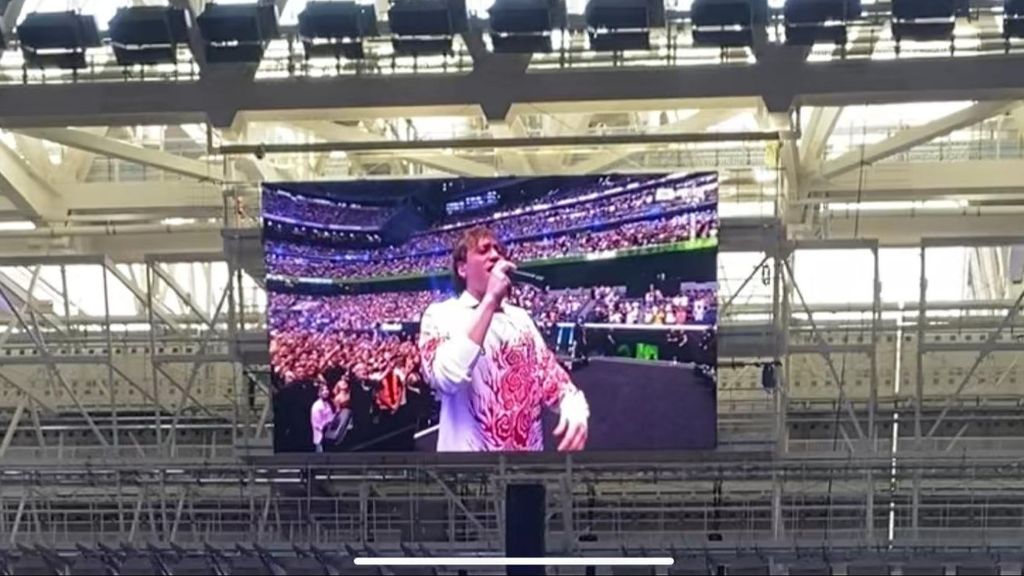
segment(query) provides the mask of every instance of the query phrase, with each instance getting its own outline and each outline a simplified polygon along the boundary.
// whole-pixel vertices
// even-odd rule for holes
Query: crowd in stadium
[[[296,223],[303,223],[327,227],[378,228],[386,222],[394,212],[393,208],[366,205],[342,202],[291,194],[281,191],[268,190],[264,193],[262,210],[264,215],[275,220]]]
[[[291,276],[322,277],[368,277],[409,274],[444,269],[449,251],[463,231],[459,226],[482,224],[488,227],[511,248],[519,261],[542,259],[685,239],[694,229],[693,238],[714,235],[717,216],[713,209],[696,211],[694,220],[685,214],[666,215],[667,211],[714,201],[718,190],[712,175],[702,180],[690,180],[682,187],[675,177],[660,179],[620,177],[604,177],[587,188],[556,189],[539,201],[503,206],[499,212],[454,215],[436,223],[432,229],[415,235],[401,245],[381,246],[381,236],[350,238],[351,232],[314,228],[320,226],[370,225],[374,222],[384,223],[393,210],[310,199],[270,190],[264,196],[264,212],[276,218],[285,216],[289,222],[310,222],[314,227],[283,223],[273,219],[266,220],[269,231],[290,226],[289,233],[276,236],[294,239],[298,235],[298,242],[269,242],[267,261],[272,273]],[[610,230],[577,234],[580,228],[600,228],[603,224],[630,220],[644,218]]]
[[[417,323],[428,305],[451,296],[441,291],[395,292],[334,296],[308,296],[271,292],[271,347],[274,365],[287,382],[312,378],[337,360],[333,356],[347,350],[337,350],[339,342],[372,343],[381,324],[396,323]],[[666,296],[653,286],[642,298],[628,298],[624,287],[575,288],[545,291],[526,285],[517,285],[510,298],[510,303],[526,308],[539,323],[572,322],[581,320],[585,322],[627,324],[713,324],[717,310],[717,291],[714,283],[683,283],[677,295]]]
[[[655,325],[715,324],[717,315],[717,289],[715,283],[683,283],[677,295],[667,296],[652,286],[643,297],[630,299],[625,296],[625,289],[610,287],[595,289],[594,305],[585,321],[599,323]]]
[[[384,323],[416,323],[429,304],[451,296],[441,291],[420,291],[331,296],[301,295],[270,292],[270,362],[282,386],[326,386],[334,412],[349,408],[354,397],[364,398],[358,405],[376,414],[394,414],[409,401],[414,406],[430,397],[420,374],[420,356],[414,336],[405,331],[391,332],[381,329]],[[682,283],[676,295],[665,295],[652,285],[642,297],[628,297],[625,287],[574,288],[544,291],[527,285],[517,285],[510,295],[510,301],[529,310],[543,333],[557,322],[574,322],[649,325],[715,324],[717,309],[717,286],[713,283]]]
[[[286,223],[267,219],[263,226],[267,238],[281,238],[289,240],[290,251],[298,253],[311,257],[329,257],[338,253],[339,249],[357,249],[378,248],[383,246],[383,237],[376,231],[362,231],[327,229],[319,227]]]
[[[408,390],[419,391],[419,354],[414,338],[372,329],[384,321],[415,321],[437,292],[326,297],[270,293],[271,303],[270,352],[273,369],[284,385],[309,384],[325,384],[330,388],[336,409],[344,408],[355,384],[361,386],[372,395],[377,409],[392,413],[404,404]]]
[[[717,236],[717,213],[711,209],[632,222],[600,231],[583,234],[567,233],[547,238],[508,242],[509,257],[518,262],[577,256],[597,252],[667,243],[694,238],[704,238]],[[371,250],[354,253],[337,253],[333,259],[323,259],[313,255],[323,255],[322,249],[306,247],[293,250],[296,244],[268,241],[266,259],[269,273],[278,275],[302,277],[363,278],[420,273],[443,270],[448,267],[450,246],[443,252],[427,255],[411,255],[407,252],[401,257],[381,259],[375,255],[377,251]],[[350,260],[357,255],[374,258],[365,260]]]
[[[587,227],[609,221],[622,220],[644,215],[655,217],[662,212],[683,206],[695,205],[708,201],[707,196],[713,188],[686,188],[672,191],[676,194],[659,200],[660,189],[653,187],[633,193],[605,195],[586,202],[574,202],[561,206],[539,209],[529,206],[506,212],[483,220],[479,216],[470,223],[486,226],[506,242],[513,242],[518,239],[548,235],[555,232]],[[378,251],[385,259],[401,254],[437,252],[449,250],[462,232],[461,228],[425,232],[415,236],[401,246],[384,248]],[[449,226],[450,221],[439,224],[442,228]]]

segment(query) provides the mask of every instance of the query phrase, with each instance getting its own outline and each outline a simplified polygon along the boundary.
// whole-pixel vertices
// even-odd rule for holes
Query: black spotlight
[[[495,52],[523,53],[548,52],[552,50],[551,35],[554,29],[564,27],[565,21],[564,5],[558,0],[495,0],[489,11],[492,44]]]
[[[844,45],[847,41],[847,27],[848,21],[858,18],[862,11],[861,0],[787,0],[784,9],[786,43],[797,45],[812,45],[818,42],[831,42],[838,45]]]
[[[258,63],[261,59],[267,44],[280,36],[276,6],[271,3],[236,4],[224,5],[210,3],[196,19],[204,39],[207,61],[213,63]]]
[[[178,8],[158,6],[136,6],[119,9],[110,23],[110,35],[116,59],[119,65],[123,66],[173,63],[177,62],[178,45],[188,43],[188,23],[185,11]]]
[[[691,12],[694,44],[704,46],[733,47],[751,46],[753,42],[753,31],[755,24],[763,24],[767,17],[767,0],[694,0]]]
[[[1004,0],[1004,36],[1007,40],[1012,37],[1015,38],[1024,38],[1024,0]]]
[[[653,2],[646,0],[589,0],[585,10],[585,16],[591,48],[600,51],[645,50],[650,48],[649,35],[650,29],[664,24],[664,6],[662,1]]]
[[[450,54],[452,50],[453,37],[457,34],[465,32],[468,28],[465,0],[395,0],[389,11],[389,22],[392,35],[392,45],[397,54],[415,56],[437,54]]]
[[[898,45],[903,40],[931,41],[952,39],[955,26],[955,20],[959,4],[957,0],[892,0],[892,33]]]
[[[366,58],[362,39],[378,35],[376,12],[373,5],[363,5],[350,1],[344,2],[310,2],[299,16],[299,33],[307,58],[320,57],[359,59]]]
[[[72,11],[65,12],[44,12],[30,13],[17,28],[17,35],[27,65],[43,68],[47,67],[77,70],[86,67],[86,49],[101,46],[97,23],[92,15],[82,15]]]

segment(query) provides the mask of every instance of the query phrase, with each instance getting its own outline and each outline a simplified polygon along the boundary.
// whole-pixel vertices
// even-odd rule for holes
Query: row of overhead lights
[[[268,42],[281,36],[275,2],[262,0],[251,4],[208,4],[195,20],[208,63],[259,63]],[[167,6],[136,6],[120,8],[110,22],[110,40],[119,66],[176,63],[179,45],[188,45],[191,23],[185,10]],[[381,36],[375,5],[350,1],[310,1],[298,18],[298,35],[308,57],[365,58],[363,40]],[[15,31],[28,66],[77,69],[86,67],[85,50],[102,44],[95,17],[70,11],[30,13]],[[388,13],[389,36],[396,54],[419,56],[451,53],[453,38],[469,29],[465,0],[392,0]],[[494,52],[551,52],[553,32],[568,25],[563,0],[495,0],[489,11],[488,29]],[[664,0],[589,0],[583,13],[592,50],[615,51],[649,48],[649,31],[665,25]],[[754,30],[768,22],[768,0],[693,0],[691,15],[695,45],[737,47],[753,45]],[[785,0],[783,15],[787,43],[804,45],[819,42],[847,43],[847,24],[862,17],[861,0]],[[894,40],[931,40],[952,38],[956,17],[970,9],[969,0],[891,0]],[[1004,0],[1004,37],[1024,38],[1024,0]]]

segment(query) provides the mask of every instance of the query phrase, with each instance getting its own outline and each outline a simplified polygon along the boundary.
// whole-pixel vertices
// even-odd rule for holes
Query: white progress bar
[[[511,557],[461,556],[459,557],[360,557],[354,559],[354,564],[360,566],[506,566],[511,565],[530,566],[674,566],[674,558],[670,557]]]

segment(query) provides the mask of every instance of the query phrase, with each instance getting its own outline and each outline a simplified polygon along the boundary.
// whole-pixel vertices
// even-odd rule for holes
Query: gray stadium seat
[[[902,572],[903,576],[945,576],[945,567],[941,564],[935,562],[925,561],[911,561],[903,565]]]
[[[379,576],[381,572],[378,567],[364,566],[352,566],[345,569],[343,573],[346,576]],[[396,571],[396,575],[402,573]]]
[[[787,567],[789,576],[816,576],[821,575],[830,576],[833,572],[832,567],[823,561],[815,560],[813,561],[801,561],[792,563]]]
[[[435,567],[423,566],[412,566],[404,567],[391,569],[397,574],[401,574],[403,576],[434,576],[439,573]]]
[[[987,562],[966,562],[955,567],[957,576],[999,576],[1000,570],[998,564]]]
[[[199,576],[212,574],[213,571],[208,561],[204,558],[183,558],[180,562],[174,563],[168,563],[168,570],[175,576]]]
[[[320,576],[326,574],[326,570],[320,562],[313,558],[281,558],[279,561],[287,574],[290,576]]]
[[[107,576],[109,572],[108,566],[98,559],[94,558],[77,558],[74,562],[70,570],[71,576]]]
[[[890,576],[892,569],[889,565],[876,562],[864,561],[847,564],[846,572],[851,575],[876,576]]]
[[[232,576],[271,576],[272,574],[260,559],[256,558],[242,557],[232,559],[229,574]]]
[[[120,574],[127,574],[143,576],[155,576],[157,573],[151,560],[145,557],[132,557],[126,559],[119,567]]]
[[[766,560],[758,559],[740,559],[729,562],[726,568],[726,574],[729,576],[771,576],[770,568]]]
[[[612,568],[612,576],[654,576],[656,573],[656,568],[652,566],[616,566]]]
[[[677,560],[674,565],[669,568],[667,572],[668,576],[709,576],[714,574],[714,569],[708,566],[707,562],[702,560]]]
[[[14,576],[51,576],[57,574],[41,558],[35,557],[24,557],[11,564],[11,571]]]

